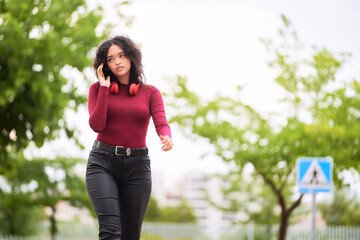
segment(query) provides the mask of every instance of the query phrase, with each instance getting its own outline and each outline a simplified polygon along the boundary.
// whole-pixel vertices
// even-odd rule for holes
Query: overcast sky
[[[135,16],[132,27],[125,27],[114,15],[114,1],[101,1],[110,20],[119,23],[112,35],[126,34],[142,46],[144,71],[148,82],[163,91],[168,89],[167,81],[181,75],[188,77],[189,87],[202,97],[209,98],[219,92],[225,95],[233,95],[236,84],[245,86],[241,98],[260,112],[265,113],[282,110],[277,100],[281,98],[282,91],[273,81],[275,74],[265,63],[269,58],[259,38],[276,38],[278,29],[282,26],[280,15],[285,14],[290,20],[294,29],[298,32],[301,41],[308,47],[315,45],[328,48],[332,52],[349,52],[353,55],[339,76],[345,79],[360,78],[360,1],[351,0],[304,0],[300,1],[282,0],[167,0],[135,0],[132,4],[123,8],[122,13]],[[153,173],[162,174],[168,183],[175,182],[188,172],[194,171],[207,172],[224,172],[228,168],[215,157],[200,158],[200,156],[211,149],[203,140],[195,142],[186,139],[173,125],[172,130],[175,147],[171,152],[160,152],[160,144],[151,122],[147,142],[149,147]],[[88,125],[88,113],[85,105],[76,116],[69,114],[69,119],[75,119],[74,124],[81,132],[80,140],[86,147],[85,151],[81,151],[75,147],[66,147],[67,151],[64,151],[64,146],[69,146],[68,140],[61,139],[52,144],[46,144],[41,152],[36,151],[36,154],[80,156],[86,159],[92,143],[96,137]],[[94,7],[97,1],[88,0],[89,8]],[[85,93],[89,88],[84,88]]]

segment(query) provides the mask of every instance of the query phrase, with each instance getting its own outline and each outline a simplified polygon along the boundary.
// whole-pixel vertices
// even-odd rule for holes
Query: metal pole
[[[316,193],[313,193],[312,210],[312,238],[310,239],[315,240],[316,240]]]

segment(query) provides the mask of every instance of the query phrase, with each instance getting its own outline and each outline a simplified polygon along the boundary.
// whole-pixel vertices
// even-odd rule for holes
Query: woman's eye
[[[111,58],[107,60],[109,61],[107,62],[110,62],[114,60]]]
[[[121,54],[120,56],[121,58],[125,57],[125,54]]]

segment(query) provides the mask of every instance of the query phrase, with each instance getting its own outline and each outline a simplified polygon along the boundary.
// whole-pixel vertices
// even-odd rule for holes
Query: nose
[[[118,66],[121,62],[121,59],[120,58],[116,58],[116,63]]]

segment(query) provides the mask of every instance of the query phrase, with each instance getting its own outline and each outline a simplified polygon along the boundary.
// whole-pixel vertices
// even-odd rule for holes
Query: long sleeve
[[[171,130],[169,125],[168,124],[166,117],[163,99],[160,92],[157,88],[153,87],[153,89],[150,100],[150,110],[157,134],[165,136],[166,135],[170,137],[171,137]]]
[[[92,130],[98,133],[96,140],[116,146],[121,146],[133,148],[146,147],[146,137],[150,120],[152,117],[157,134],[171,137],[171,131],[165,115],[164,103],[160,91],[153,86],[144,84],[140,86],[138,93],[134,96],[129,95],[129,85],[119,84],[118,94],[111,94],[108,87],[101,86],[98,82],[90,86],[88,102],[89,120],[89,124]]]
[[[89,90],[88,109],[90,118],[89,119],[89,124],[92,129],[96,132],[100,132],[104,129],[106,125],[107,115],[107,104],[109,92],[109,88],[104,86],[100,86],[98,82],[91,85]]]

